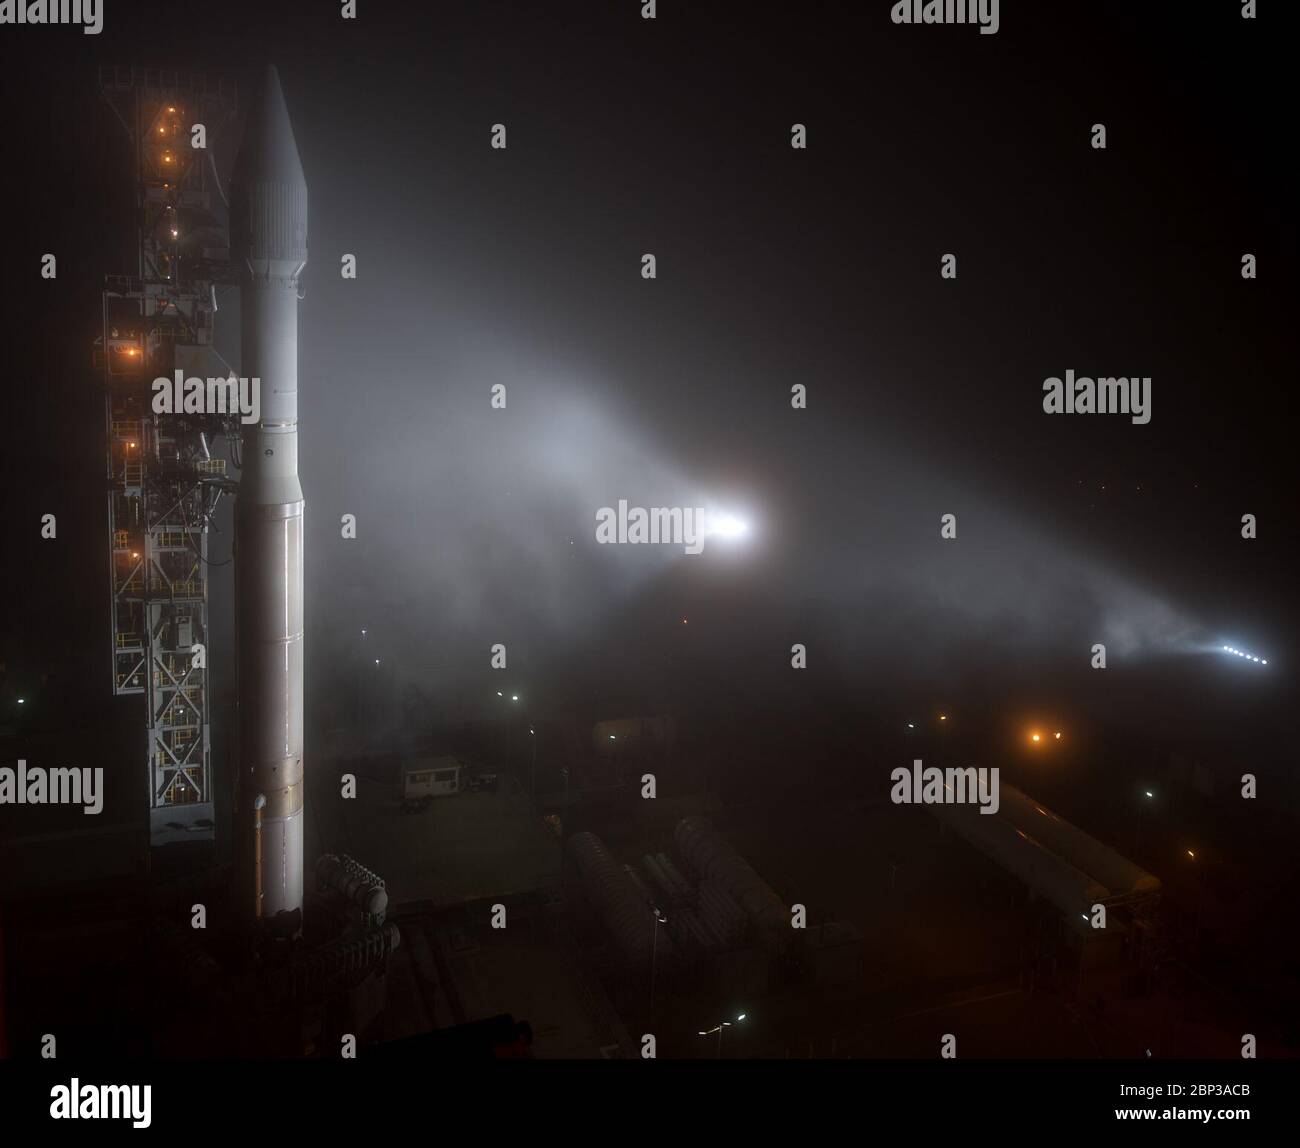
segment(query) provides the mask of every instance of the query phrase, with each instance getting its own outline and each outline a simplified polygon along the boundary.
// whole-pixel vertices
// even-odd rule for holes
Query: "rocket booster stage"
[[[294,933],[300,928],[303,888],[304,761],[303,756],[303,496],[297,468],[297,311],[300,277],[307,260],[307,188],[278,75],[268,67],[252,106],[231,181],[231,255],[241,279],[242,376],[260,379],[261,421],[243,429],[242,468],[236,511],[235,570],[238,683],[235,805],[238,899],[253,922],[286,913],[297,916],[281,920]]]

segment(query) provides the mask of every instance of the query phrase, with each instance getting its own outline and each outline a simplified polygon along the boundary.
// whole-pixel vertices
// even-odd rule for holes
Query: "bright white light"
[[[726,515],[716,518],[712,525],[713,532],[727,537],[737,537],[745,533],[748,528],[745,522],[733,516]]]
[[[1262,665],[1268,665],[1267,660],[1251,654],[1245,651],[1229,645],[1225,645],[1221,648],[1226,652],[1250,662]]]
[[[710,509],[704,512],[699,523],[698,530],[701,538],[708,538],[714,536],[731,539],[742,537],[749,532],[749,525],[745,520],[734,514],[723,511]]]

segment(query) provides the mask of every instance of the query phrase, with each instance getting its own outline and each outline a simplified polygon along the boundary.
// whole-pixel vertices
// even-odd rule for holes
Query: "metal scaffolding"
[[[101,333],[94,346],[94,367],[105,397],[113,693],[144,696],[152,845],[214,838],[210,733],[209,524],[222,497],[236,488],[223,460],[212,456],[211,445],[222,434],[238,443],[239,415],[157,413],[152,381],[176,375],[227,378],[234,373],[213,347],[217,284],[230,280],[226,204],[211,151],[196,145],[195,125],[211,138],[235,118],[234,85],[158,69],[104,67],[99,74],[100,92],[128,133],[134,151],[138,217],[138,267],[133,276],[107,276],[102,298]]]

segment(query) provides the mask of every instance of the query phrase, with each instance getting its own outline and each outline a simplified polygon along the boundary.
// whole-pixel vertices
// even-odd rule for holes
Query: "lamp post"
[[[537,741],[534,727],[530,726],[529,731],[532,741],[531,786],[531,791],[534,799],[536,795],[536,771]]]
[[[722,1020],[716,1027],[708,1030],[700,1030],[698,1035],[705,1036],[709,1036],[716,1032],[718,1036],[717,1049],[716,1057],[720,1058],[722,1045],[722,1037],[724,1029],[732,1026],[732,1022],[727,1020]],[[745,1020],[747,1015],[746,1013],[739,1013],[736,1018],[737,1023]]]
[[[1142,818],[1147,802],[1154,800],[1154,791],[1148,788],[1144,788],[1138,804],[1136,823],[1136,837],[1134,849],[1135,854],[1140,851],[1141,845]]]
[[[361,628],[361,644],[357,663],[356,684],[356,727],[360,729],[362,717],[362,668],[366,660],[365,648],[366,628]]]
[[[653,931],[651,980],[650,989],[650,1015],[652,1023],[654,1018],[654,1010],[657,958],[657,939],[660,926],[666,926],[667,919],[658,907],[651,905],[655,922]]]

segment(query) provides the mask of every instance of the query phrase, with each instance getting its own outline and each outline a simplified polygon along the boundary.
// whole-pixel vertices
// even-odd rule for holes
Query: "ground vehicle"
[[[399,771],[398,794],[403,812],[408,813],[418,812],[427,808],[436,798],[450,796],[460,792],[462,765],[457,759],[450,757],[434,757],[403,761]]]

